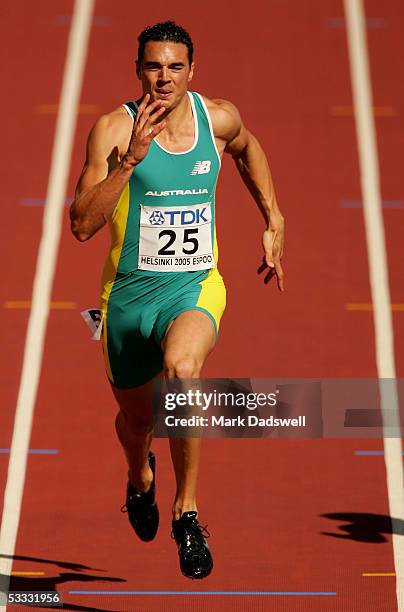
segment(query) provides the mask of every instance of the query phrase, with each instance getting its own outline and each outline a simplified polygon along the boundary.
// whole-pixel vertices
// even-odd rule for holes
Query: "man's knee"
[[[181,357],[167,356],[165,360],[165,372],[167,377],[172,378],[188,379],[195,378],[199,378],[201,368],[194,356]]]

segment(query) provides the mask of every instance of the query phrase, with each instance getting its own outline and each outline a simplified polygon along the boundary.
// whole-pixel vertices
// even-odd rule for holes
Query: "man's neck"
[[[192,120],[192,110],[188,92],[183,97],[178,105],[166,114],[163,114],[162,119],[166,122],[166,126],[165,130],[168,140],[175,140],[186,125],[188,120]]]

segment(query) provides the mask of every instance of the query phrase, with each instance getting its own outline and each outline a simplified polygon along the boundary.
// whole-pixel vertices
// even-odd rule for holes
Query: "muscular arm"
[[[237,109],[229,102],[218,100],[216,104],[216,111],[211,112],[216,137],[224,141],[224,151],[232,155],[238,170],[243,180],[264,216],[267,226],[262,239],[265,255],[265,263],[276,272],[280,291],[284,288],[284,274],[280,262],[283,251],[284,229],[284,219],[278,206],[270,171],[266,156],[257,139],[244,127]]]
[[[150,97],[147,93],[138,109],[135,122],[132,127],[130,118],[121,109],[98,119],[88,138],[86,160],[76,190],[75,198],[70,209],[71,231],[80,242],[87,240],[105,225],[107,219],[112,213],[124,188],[128,182],[135,167],[146,156],[152,139],[164,129],[165,122],[156,123],[164,111],[159,100],[148,105]],[[120,149],[127,152],[120,157]]]
[[[119,161],[119,154],[117,142],[117,133],[119,129],[117,125],[117,117],[112,114],[108,116],[104,116],[99,119],[92,130],[88,139],[86,160],[76,188],[75,198],[70,208],[71,230],[75,237],[80,241],[88,240],[100,229],[104,226],[108,217],[113,211],[125,186],[129,180],[135,166],[125,160]]]

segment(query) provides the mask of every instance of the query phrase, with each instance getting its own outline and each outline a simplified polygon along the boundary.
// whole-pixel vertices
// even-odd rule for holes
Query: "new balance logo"
[[[201,174],[205,174],[210,172],[211,161],[210,160],[206,160],[204,161],[197,161],[194,166],[193,171],[192,169],[191,175]]]

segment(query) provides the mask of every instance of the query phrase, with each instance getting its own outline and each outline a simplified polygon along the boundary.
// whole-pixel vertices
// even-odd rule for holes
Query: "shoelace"
[[[196,521],[183,527],[183,537],[187,539],[191,544],[203,545],[204,543],[203,541],[204,537],[209,538],[211,535],[207,529],[208,525],[202,526]],[[174,530],[172,530],[171,535],[172,538],[175,539]]]
[[[130,493],[128,497],[128,502],[130,503],[136,500],[139,501],[143,499],[147,499],[147,495],[149,494],[150,490],[144,493],[133,490],[134,491]],[[121,512],[127,512],[128,510],[127,503],[125,503],[120,509]]]

